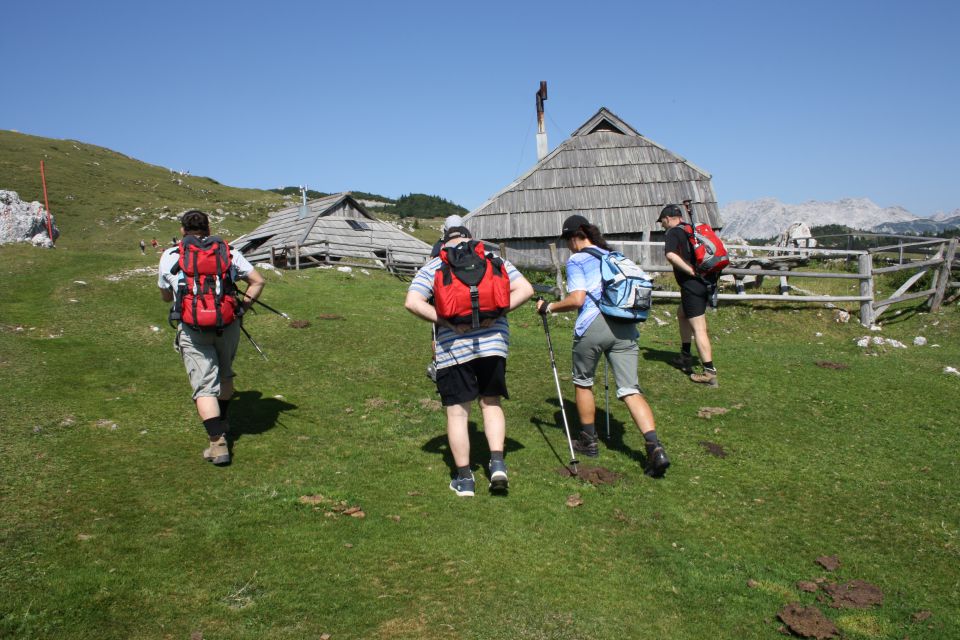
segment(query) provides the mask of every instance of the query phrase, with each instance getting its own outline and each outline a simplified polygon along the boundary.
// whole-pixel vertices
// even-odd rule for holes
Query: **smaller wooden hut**
[[[409,273],[420,267],[430,255],[430,245],[406,233],[392,224],[377,219],[347,191],[289,207],[271,215],[267,221],[255,230],[236,239],[232,244],[251,262],[268,262],[281,268],[297,268],[332,263],[388,269],[392,272]]]
[[[555,241],[565,218],[573,214],[580,214],[599,226],[609,241],[658,241],[664,235],[656,219],[664,205],[691,199],[699,222],[707,222],[718,229],[720,222],[717,202],[708,173],[640,134],[606,108],[601,108],[566,140],[525,173],[466,216],[465,223],[474,235],[505,247],[510,260],[518,266],[549,267],[553,264],[548,246]],[[642,253],[633,246],[623,252],[647,264],[665,264],[661,248]],[[561,248],[561,258],[565,258],[567,249]]]

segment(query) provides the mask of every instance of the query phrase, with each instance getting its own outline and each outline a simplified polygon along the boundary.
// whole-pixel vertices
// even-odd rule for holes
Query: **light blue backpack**
[[[646,273],[631,260],[618,251],[606,253],[591,247],[582,250],[601,261],[601,278],[602,288],[599,300],[592,298],[603,315],[622,321],[631,322],[644,322],[647,318],[652,302],[652,284]]]

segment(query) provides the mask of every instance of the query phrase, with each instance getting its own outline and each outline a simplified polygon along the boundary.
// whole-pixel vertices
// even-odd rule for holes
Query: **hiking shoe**
[[[475,480],[472,474],[469,478],[454,478],[450,483],[449,488],[456,493],[457,496],[464,497],[473,497],[475,493]]]
[[[717,373],[716,370],[712,370],[704,369],[702,373],[694,373],[690,374],[690,379],[696,383],[712,387],[718,387]]]
[[[684,373],[688,375],[693,374],[693,356],[689,354],[681,353],[677,355],[677,356],[670,360],[670,364],[676,368],[680,369]]]
[[[663,477],[667,469],[671,464],[667,456],[663,447],[658,445],[653,450],[648,456],[644,469],[644,473],[649,476],[655,478],[659,478]]]
[[[211,462],[216,465],[224,465],[230,463],[230,454],[228,444],[225,436],[221,436],[218,440],[209,443],[209,447],[204,450],[203,455],[204,459]]]
[[[489,488],[491,492],[504,492],[508,490],[508,479],[506,466],[504,460],[491,460],[489,468]]]
[[[598,439],[597,435],[591,436],[582,430],[579,436],[576,440],[573,440],[572,445],[575,452],[581,453],[586,456],[594,458],[599,456],[598,443]]]

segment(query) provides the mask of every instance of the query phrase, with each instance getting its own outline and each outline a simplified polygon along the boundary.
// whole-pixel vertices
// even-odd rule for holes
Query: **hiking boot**
[[[203,455],[204,459],[211,462],[216,465],[225,465],[230,463],[230,454],[228,444],[225,436],[221,436],[218,440],[209,442],[209,447],[204,450]]]
[[[690,379],[696,383],[712,387],[718,387],[717,371],[715,370],[704,369],[702,373],[694,373],[690,374]]]
[[[663,477],[667,469],[671,464],[667,456],[663,447],[658,445],[654,448],[652,452],[648,455],[644,470],[645,475],[655,478],[659,478]]]
[[[693,356],[689,354],[682,353],[682,352],[668,362],[673,366],[679,369],[684,373],[689,375],[693,373]]]
[[[598,437],[595,435],[591,436],[582,430],[579,436],[576,440],[573,440],[572,445],[575,452],[581,453],[586,456],[594,458],[599,456],[598,443]]]
[[[504,460],[491,460],[489,468],[489,488],[491,492],[504,492],[508,490],[508,479],[506,466]]]
[[[454,478],[450,483],[449,488],[456,493],[457,496],[464,497],[473,497],[475,493],[475,480],[472,474],[469,478]]]

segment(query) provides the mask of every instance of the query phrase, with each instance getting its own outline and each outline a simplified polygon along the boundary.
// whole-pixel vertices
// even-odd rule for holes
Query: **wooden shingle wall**
[[[574,213],[581,214],[598,226],[608,239],[634,240],[651,239],[662,231],[656,220],[664,205],[692,199],[698,222],[706,221],[716,228],[720,227],[719,210],[709,174],[639,134],[608,110],[602,108],[576,132],[528,172],[468,215],[464,220],[473,235],[508,247],[510,258],[515,264],[542,263],[549,255],[545,242],[554,240],[559,234],[563,220]]]

